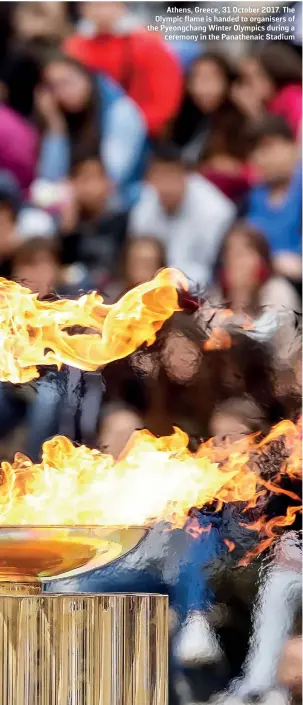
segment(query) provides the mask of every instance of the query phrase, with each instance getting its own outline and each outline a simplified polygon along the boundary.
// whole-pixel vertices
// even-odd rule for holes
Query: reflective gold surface
[[[132,549],[143,539],[148,531],[143,527],[131,527],[127,528],[90,526],[61,527],[57,526],[1,526],[0,531],[0,592],[4,591],[4,583],[11,583],[6,589],[10,592],[14,584],[28,584],[28,592],[39,591],[39,582],[44,578],[57,578],[67,574],[71,575],[95,567],[104,565],[121,556]]]
[[[0,596],[0,695],[1,705],[167,705],[167,615],[168,605],[166,596],[154,595],[55,595],[35,596]]]

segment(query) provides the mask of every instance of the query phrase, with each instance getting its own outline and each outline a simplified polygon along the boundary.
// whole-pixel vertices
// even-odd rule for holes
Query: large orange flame
[[[56,437],[44,444],[42,464],[35,465],[23,455],[17,454],[12,465],[7,462],[2,463],[2,483],[0,487],[0,524],[68,525],[72,524],[133,525],[144,525],[163,519],[178,527],[185,525],[190,507],[202,507],[215,499],[220,507],[226,502],[243,502],[245,508],[255,506],[269,488],[271,492],[281,492],[278,476],[269,483],[261,479],[259,471],[263,453],[272,440],[283,437],[288,456],[278,474],[298,475],[300,463],[300,426],[286,420],[277,425],[264,441],[259,442],[253,435],[236,442],[219,446],[212,440],[201,445],[197,453],[193,454],[188,449],[188,436],[177,428],[170,437],[156,438],[147,431],[141,431],[134,434],[122,455],[116,462],[111,456],[82,446],[77,448],[66,437]],[[300,506],[292,506],[285,517],[279,517],[267,523],[262,517],[252,528],[258,529],[268,545],[275,537],[275,528],[291,525]],[[290,492],[292,499],[298,499]]]
[[[15,383],[24,383],[39,376],[37,365],[55,365],[59,367],[64,363],[85,370],[92,371],[114,360],[122,358],[133,352],[143,343],[152,344],[158,331],[166,320],[179,308],[177,287],[187,288],[186,279],[179,271],[171,269],[163,269],[152,281],[142,284],[127,293],[116,303],[110,306],[104,304],[102,297],[95,292],[84,295],[76,300],[61,299],[53,302],[39,301],[36,295],[17,283],[0,278],[0,380]],[[97,333],[69,335],[66,329],[75,326],[94,329]]]

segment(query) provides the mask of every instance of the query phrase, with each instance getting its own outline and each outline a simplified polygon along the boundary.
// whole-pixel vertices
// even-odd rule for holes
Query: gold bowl
[[[42,581],[74,576],[86,570],[106,565],[116,559],[121,557],[133,549],[148,533],[147,527],[65,526],[0,526],[0,593],[13,591],[39,593],[42,589]]]

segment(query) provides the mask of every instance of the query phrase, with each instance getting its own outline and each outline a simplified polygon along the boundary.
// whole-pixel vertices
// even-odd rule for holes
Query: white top
[[[129,227],[130,236],[153,236],[158,238],[166,245],[167,251],[168,266],[179,268],[193,283],[205,287],[211,278],[212,270],[223,236],[231,224],[236,214],[236,206],[212,184],[203,177],[197,174],[187,176],[186,187],[183,201],[178,211],[172,215],[166,213],[161,204],[156,189],[148,184],[144,184],[139,202],[133,209],[130,216]]]

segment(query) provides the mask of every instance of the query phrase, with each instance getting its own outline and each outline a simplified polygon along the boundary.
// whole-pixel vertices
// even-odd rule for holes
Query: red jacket
[[[137,30],[127,35],[100,35],[91,39],[75,34],[67,39],[64,46],[66,52],[92,70],[103,72],[119,83],[129,95],[140,107],[145,117],[149,133],[157,136],[165,126],[169,119],[175,116],[179,106],[182,92],[182,72],[177,60],[165,45],[164,40],[143,30]]]

